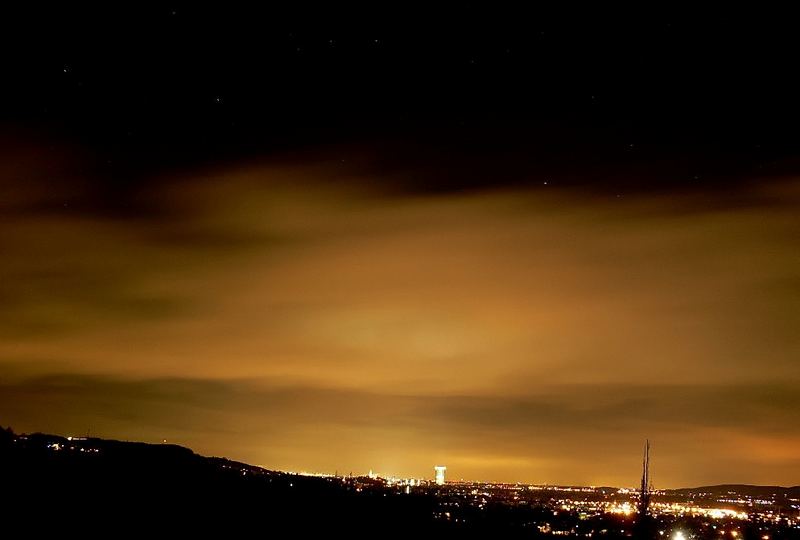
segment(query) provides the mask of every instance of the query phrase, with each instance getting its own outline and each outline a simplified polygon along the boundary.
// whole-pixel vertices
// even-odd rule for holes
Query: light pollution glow
[[[447,464],[449,478],[591,485],[635,485],[641,441],[653,439],[653,479],[659,488],[727,482],[779,484],[800,483],[799,369],[800,337],[800,184],[790,181],[739,184],[731,192],[631,193],[619,198],[552,186],[432,194],[379,188],[382,179],[327,163],[245,165],[158,179],[136,191],[134,205],[146,210],[122,217],[103,214],[91,183],[60,186],[57,171],[24,158],[22,166],[7,166],[0,183],[2,226],[0,280],[0,422],[17,429],[179,443],[205,454],[222,455],[275,469],[380,473],[431,478],[433,464]]]

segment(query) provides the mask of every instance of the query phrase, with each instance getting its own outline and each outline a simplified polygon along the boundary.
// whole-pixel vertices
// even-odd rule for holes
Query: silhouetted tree
[[[10,427],[6,428],[2,428],[0,425],[0,448],[7,447],[11,446],[15,437],[13,431]]]

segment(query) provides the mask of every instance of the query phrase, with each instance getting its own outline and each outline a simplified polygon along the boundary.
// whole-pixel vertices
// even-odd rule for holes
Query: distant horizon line
[[[38,431],[22,433],[17,433],[9,426],[4,427],[0,424],[0,429],[7,429],[18,437],[24,436],[41,435],[62,438],[71,441],[83,441],[92,439],[115,442],[147,444],[156,446],[161,445],[170,445],[184,448],[199,456],[229,460],[268,471],[304,476],[312,476],[345,478],[349,476],[360,477],[370,477],[369,473],[373,473],[373,477],[385,480],[394,479],[407,479],[422,480],[433,483],[435,478],[409,476],[391,475],[387,476],[374,472],[370,468],[367,473],[352,475],[352,470],[347,474],[338,474],[338,468],[332,473],[303,470],[297,471],[273,468],[259,464],[249,463],[224,456],[211,456],[200,454],[190,447],[171,442],[166,439],[155,442],[137,440],[106,438],[93,435],[63,435]],[[578,488],[595,490],[605,488],[620,490],[627,490],[634,494],[638,492],[638,488],[631,486],[619,486],[608,484],[539,483],[519,481],[480,480],[459,478],[458,480],[445,480],[445,484],[482,484],[513,485],[542,488]],[[706,488],[716,488],[729,486],[763,488],[774,488],[786,490],[800,488],[800,483],[792,485],[762,484],[735,482],[718,483],[666,488],[652,488],[653,493],[687,490],[696,490]],[[432,464],[431,469],[436,466]]]

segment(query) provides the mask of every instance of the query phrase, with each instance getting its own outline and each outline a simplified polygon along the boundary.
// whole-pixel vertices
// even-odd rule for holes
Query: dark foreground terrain
[[[0,538],[39,538],[45,535],[67,538],[163,537],[170,536],[297,538],[317,537],[372,538],[551,538],[555,536],[617,538],[675,538],[679,530],[684,538],[724,540],[800,538],[800,531],[781,509],[782,522],[761,519],[721,521],[658,515],[645,530],[637,527],[636,516],[619,516],[601,511],[590,513],[583,511],[596,497],[614,497],[594,491],[582,506],[554,491],[529,491],[517,485],[500,488],[462,484],[442,487],[425,485],[408,489],[365,477],[313,477],[273,471],[221,458],[205,457],[177,445],[113,441],[95,438],[71,438],[42,434],[18,435],[0,428],[0,484],[3,521]],[[729,494],[730,486],[719,486]]]
[[[36,537],[44,533],[65,534],[69,536],[108,537],[132,533],[150,536],[220,533],[224,535],[255,534],[262,537],[340,532],[355,536],[402,528],[411,530],[442,525],[430,522],[432,499],[426,496],[391,496],[383,490],[357,489],[342,480],[301,476],[271,471],[219,458],[206,458],[180,446],[123,442],[90,438],[73,439],[41,434],[15,436],[4,430],[0,444],[0,478],[5,501],[3,514],[6,526],[26,531]]]

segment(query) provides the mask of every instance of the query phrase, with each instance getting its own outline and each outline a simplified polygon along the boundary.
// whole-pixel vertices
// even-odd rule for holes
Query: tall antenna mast
[[[646,441],[644,449],[642,477],[641,482],[639,502],[639,515],[640,519],[645,519],[649,514],[649,509],[651,493],[650,486],[649,463],[649,456],[650,444],[648,439]]]

